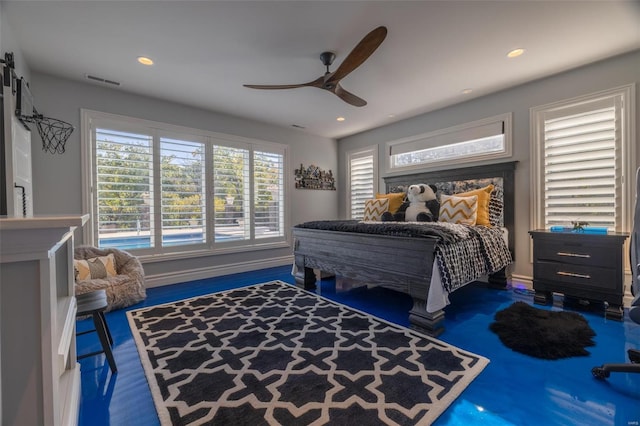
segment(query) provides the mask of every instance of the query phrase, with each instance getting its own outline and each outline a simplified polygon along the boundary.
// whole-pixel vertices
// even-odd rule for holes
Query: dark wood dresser
[[[533,230],[529,232],[533,240],[533,286],[535,291],[534,304],[547,304],[552,302],[552,292],[562,293],[566,296],[592,301],[608,302],[605,314],[607,318],[623,320],[624,272],[624,260],[623,245],[629,234],[619,233],[598,234],[566,232],[551,232],[547,230]]]

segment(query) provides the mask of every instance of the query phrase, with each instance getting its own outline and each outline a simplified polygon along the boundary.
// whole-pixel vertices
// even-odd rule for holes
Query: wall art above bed
[[[300,189],[332,190],[336,190],[335,183],[335,179],[331,170],[326,171],[313,164],[307,167],[300,163],[300,167],[294,171],[295,175],[295,188]]]

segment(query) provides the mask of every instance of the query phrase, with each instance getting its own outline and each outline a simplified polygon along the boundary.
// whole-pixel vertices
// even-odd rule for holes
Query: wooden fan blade
[[[349,54],[334,73],[329,78],[326,83],[331,83],[336,84],[363,63],[380,45],[386,37],[387,33],[387,27],[381,26],[367,34]]]
[[[322,87],[324,83],[324,77],[320,77],[313,81],[305,83],[300,84],[284,85],[251,85],[247,84],[243,85],[245,87],[255,89],[275,90],[280,89],[290,89],[304,87]]]
[[[361,98],[343,89],[338,83],[333,91],[334,95],[335,94],[339,97],[344,101],[352,105],[357,107],[361,107],[367,105],[367,102]]]
[[[251,85],[245,84],[244,87],[255,89],[275,90],[278,89],[289,89],[303,87],[307,86],[304,84],[282,85]]]

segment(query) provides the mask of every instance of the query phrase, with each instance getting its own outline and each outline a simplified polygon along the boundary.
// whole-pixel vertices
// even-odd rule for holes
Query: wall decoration
[[[295,187],[299,189],[335,190],[336,190],[334,177],[331,170],[325,171],[314,165],[311,165],[305,168],[301,163],[300,168],[295,170]]]

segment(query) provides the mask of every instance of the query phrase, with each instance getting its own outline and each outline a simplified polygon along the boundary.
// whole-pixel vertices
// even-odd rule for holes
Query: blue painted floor
[[[508,291],[488,289],[479,283],[466,286],[451,295],[452,304],[446,308],[445,332],[438,338],[446,342],[489,358],[490,364],[437,420],[435,425],[625,425],[640,425],[640,374],[614,373],[604,382],[593,378],[590,368],[609,362],[626,363],[626,349],[640,347],[640,326],[627,319],[623,322],[604,319],[603,309],[580,310],[596,333],[596,345],[588,349],[592,355],[553,361],[537,359],[514,352],[502,345],[497,336],[488,329],[496,312],[519,300],[532,304],[533,298],[529,292],[517,289]],[[124,309],[106,314],[114,342],[114,352],[119,372],[113,376],[103,355],[81,359],[82,390],[79,425],[159,425],[157,416]],[[149,289],[146,301],[129,308],[134,309],[276,279],[294,284],[289,267],[281,267]],[[412,304],[409,297],[386,289],[353,288],[347,291],[336,291],[335,280],[323,280],[318,292],[324,296],[399,324],[408,326],[407,313]],[[78,337],[78,353],[85,353],[100,349],[95,332]],[[78,321],[78,331],[90,328],[90,320]],[[549,309],[562,310],[562,302],[559,297]]]

